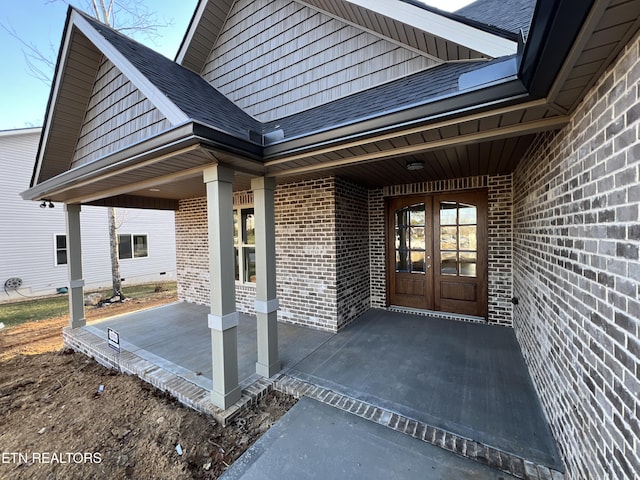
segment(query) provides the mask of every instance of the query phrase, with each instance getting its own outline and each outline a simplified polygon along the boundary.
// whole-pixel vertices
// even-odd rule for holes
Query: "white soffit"
[[[188,29],[182,42],[181,47],[176,56],[175,62],[182,65],[185,56],[187,52],[202,18],[202,16],[208,5],[208,1],[199,1],[194,15]]]
[[[429,33],[494,58],[517,53],[517,42],[512,41],[421,8],[401,1],[379,0],[344,0],[344,1],[375,12],[415,28]]]

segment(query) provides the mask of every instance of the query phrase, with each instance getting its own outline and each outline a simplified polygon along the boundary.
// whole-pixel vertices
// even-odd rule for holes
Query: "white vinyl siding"
[[[202,73],[203,77],[247,112],[262,121],[269,121],[299,112],[436,65],[437,61],[293,1],[275,0],[239,0],[234,6]]]
[[[65,235],[64,204],[55,203],[55,208],[40,208],[39,202],[23,201],[19,194],[29,187],[39,140],[40,129],[0,132],[0,167],[3,171],[0,197],[3,207],[0,211],[0,223],[3,227],[0,231],[0,287],[8,278],[17,277],[23,280],[21,292],[27,295],[55,292],[56,288],[68,286],[66,265],[56,266],[55,249],[55,235]],[[149,250],[149,256],[121,263],[121,273],[125,280],[125,284],[175,279],[175,233],[174,212],[136,209],[117,209],[118,226],[124,232],[142,232],[148,235],[149,244],[154,248]],[[107,207],[82,206],[81,215],[83,272],[87,288],[110,286],[111,278],[107,214]],[[0,300],[10,298],[0,289]]]

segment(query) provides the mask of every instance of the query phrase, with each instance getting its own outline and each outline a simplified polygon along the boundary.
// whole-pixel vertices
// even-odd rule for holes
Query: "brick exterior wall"
[[[510,175],[504,176],[484,176],[401,185],[369,191],[370,258],[371,284],[371,306],[377,308],[386,308],[385,243],[385,206],[384,201],[386,197],[486,188],[488,195],[488,282],[489,308],[488,323],[499,325],[512,325],[512,186],[512,179]]]
[[[369,215],[369,232],[370,236],[369,240],[370,284],[370,299],[372,308],[386,308],[387,304],[386,295],[386,267],[385,244],[385,220],[384,216],[385,208],[385,201],[382,189],[374,189],[369,191],[369,207],[368,211]]]
[[[513,295],[513,271],[512,267],[513,247],[513,198],[512,175],[492,176],[487,178],[488,188],[488,308],[490,322],[502,325],[512,325],[513,319],[513,306],[511,302]]]
[[[276,253],[278,296],[280,300],[279,320],[281,320],[333,331],[337,331],[336,278],[335,209],[334,178],[278,186],[275,201],[276,231]]]
[[[176,263],[178,296],[179,300],[206,305],[210,305],[209,257],[208,248],[207,217],[207,205],[206,198],[198,198],[179,201],[179,209],[175,214],[176,242]]]
[[[275,193],[277,293],[280,301],[279,320],[336,332],[369,308],[369,280],[367,190],[341,179],[326,178],[307,182],[279,185]],[[179,300],[209,305],[208,245],[205,198],[181,200],[176,217],[177,271]],[[236,307],[239,312],[254,314],[255,288],[249,284],[236,284]],[[247,206],[253,203],[252,192],[236,192],[234,196],[234,206]]]
[[[639,42],[637,37],[621,54],[617,61],[591,90],[571,118],[570,124],[558,133],[542,133],[514,173],[514,263],[515,295],[520,299],[514,313],[514,327],[548,418],[568,469],[567,477],[574,479],[608,479],[637,478],[640,471],[640,342],[639,337],[640,319],[640,230],[638,205],[640,201],[640,144],[638,140],[640,111],[639,78],[640,71]]]
[[[368,195],[367,189],[356,185],[336,177],[335,187],[336,207],[336,273],[337,277],[338,329],[342,328],[370,308],[369,247]]]

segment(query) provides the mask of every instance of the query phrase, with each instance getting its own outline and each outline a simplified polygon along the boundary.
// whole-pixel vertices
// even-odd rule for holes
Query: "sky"
[[[0,26],[0,110],[0,130],[37,127],[42,125],[50,90],[50,85],[34,77],[28,71],[28,67],[23,54],[23,45]],[[12,29],[22,39],[34,45],[42,52],[55,59],[61,42],[66,15],[67,6],[62,0],[20,0],[14,1],[0,0],[0,24]],[[135,39],[168,57],[174,59],[198,0],[144,0],[148,9],[156,12],[159,22],[171,25],[158,29],[159,38],[153,42],[141,37]],[[454,11],[471,2],[471,0],[426,0],[425,3],[446,11]],[[81,4],[80,0],[71,0],[67,3],[77,6]]]

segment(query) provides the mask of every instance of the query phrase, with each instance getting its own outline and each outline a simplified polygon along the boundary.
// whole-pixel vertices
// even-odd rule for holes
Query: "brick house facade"
[[[255,313],[260,328],[273,333],[277,320],[337,332],[370,308],[392,308],[488,323],[514,329],[571,478],[633,478],[640,469],[639,378],[640,185],[638,1],[480,0],[452,15],[409,0],[391,2],[246,0],[222,2],[201,1],[175,63],[70,9],[65,50],[52,96],[51,119],[64,107],[65,123],[49,122],[26,198],[67,203],[70,249],[77,242],[76,217],[82,203],[176,209],[177,273],[181,300],[210,305],[208,321],[220,371],[211,396],[224,409],[240,394],[232,369],[238,312]],[[130,111],[129,93],[141,99],[142,116],[125,115],[127,136],[108,130],[109,118],[85,116],[87,103],[117,105],[122,112]],[[258,352],[260,374],[269,377],[279,370],[277,343],[268,332]],[[77,150],[77,132],[104,131],[104,142],[90,161]],[[81,268],[72,271],[72,299],[82,293]],[[71,308],[72,328],[83,324],[82,312]],[[74,81],[79,70],[89,79],[80,91]],[[105,90],[105,68],[118,83]]]
[[[307,182],[280,185],[276,191],[276,252],[278,284],[278,295],[281,300],[280,320],[331,331],[338,331],[370,308],[387,308],[385,267],[384,197],[431,192],[453,192],[482,189],[487,190],[491,206],[489,214],[489,323],[512,326],[512,198],[511,175],[477,177],[441,182],[430,182],[383,189],[368,189],[344,179],[333,177]],[[180,301],[209,305],[206,215],[206,198],[182,200],[176,214],[176,228],[179,247],[177,259]],[[239,312],[254,314],[255,287],[249,283],[236,283],[236,302]],[[245,191],[234,194],[234,206],[252,206],[252,192]],[[301,226],[300,217],[306,218]]]
[[[640,185],[639,100],[638,82],[640,39],[636,36],[589,92],[572,117],[569,125],[559,132],[540,135],[514,173],[514,294],[520,301],[514,312],[514,327],[549,420],[572,478],[634,478],[640,470],[640,460],[637,449],[640,436],[639,408],[640,382],[639,376],[640,280]]]

